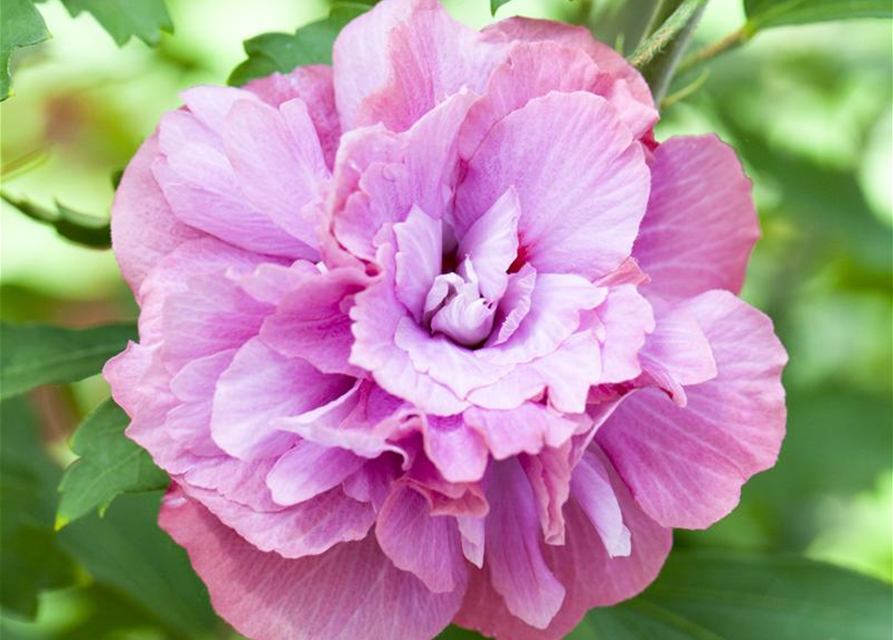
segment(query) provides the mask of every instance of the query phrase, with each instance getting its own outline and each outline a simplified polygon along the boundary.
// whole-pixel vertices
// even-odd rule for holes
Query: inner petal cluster
[[[470,258],[466,257],[456,272],[442,274],[436,277],[426,297],[423,320],[433,333],[442,333],[458,344],[468,347],[478,345],[485,341],[492,331],[496,312],[496,305],[482,297],[479,279]]]

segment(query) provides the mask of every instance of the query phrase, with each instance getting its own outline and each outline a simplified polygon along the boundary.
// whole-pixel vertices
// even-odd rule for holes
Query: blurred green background
[[[881,20],[776,28],[692,74],[677,78],[674,91],[698,81],[697,91],[665,108],[656,137],[716,131],[738,150],[754,183],[764,233],[751,263],[745,298],[771,315],[791,358],[784,378],[789,398],[788,435],[777,467],[747,484],[738,510],[707,532],[677,532],[675,546],[797,553],[834,563],[889,581],[893,580],[893,428],[891,424],[893,363],[893,262],[891,26]],[[135,39],[120,50],[88,14],[73,20],[56,1],[39,5],[54,39],[16,55],[15,96],[1,105],[3,190],[49,206],[54,199],[83,212],[106,216],[113,195],[112,175],[124,166],[164,111],[178,107],[178,91],[198,83],[224,84],[232,68],[245,58],[240,42],[265,31],[289,31],[327,14],[326,0],[169,0],[176,31],[153,50]],[[48,590],[41,596],[35,623],[7,611],[0,619],[3,638],[52,638],[89,639],[209,637],[210,620],[206,602],[191,602],[202,590],[152,523],[153,495],[120,498],[102,521],[94,516],[67,528],[50,544],[41,530],[13,549],[22,556],[22,576],[4,576],[4,588],[19,589],[27,567],[51,567],[45,587],[73,583],[77,586]],[[109,253],[73,245],[3,203],[0,231],[2,319],[79,326],[135,317],[136,309]],[[42,388],[4,407],[4,467],[28,462],[30,508],[52,515],[59,472],[73,457],[66,442],[80,419],[108,393],[99,377],[73,385]],[[714,42],[744,23],[740,0],[712,0],[697,31],[695,45]],[[498,13],[581,20],[593,5],[582,0],[516,0]],[[491,20],[486,0],[445,0],[453,15],[479,27]],[[14,436],[28,453],[28,461],[9,459],[10,424],[34,424],[33,433],[18,427]],[[126,550],[136,543],[144,557],[133,559]],[[54,553],[76,557],[74,566]]]

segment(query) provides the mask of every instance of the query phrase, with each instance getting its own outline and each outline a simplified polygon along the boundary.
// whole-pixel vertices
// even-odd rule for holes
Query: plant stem
[[[665,0],[655,17],[654,24],[659,25],[649,38],[639,46],[630,58],[631,62],[639,68],[650,87],[655,101],[660,102],[669,86],[677,66],[691,38],[706,5],[706,0]]]
[[[726,52],[734,49],[748,42],[752,37],[752,31],[745,25],[718,41],[710,45],[703,47],[688,57],[680,64],[679,69],[680,72],[689,70],[709,60]]]

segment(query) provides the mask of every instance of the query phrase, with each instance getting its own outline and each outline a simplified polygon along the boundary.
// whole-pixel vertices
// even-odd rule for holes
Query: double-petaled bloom
[[[160,523],[188,552],[219,613],[242,633],[259,640],[426,640],[452,622],[504,640],[551,640],[567,633],[588,609],[631,598],[655,578],[671,546],[671,527],[706,528],[735,507],[743,481],[774,463],[784,432],[785,408],[780,376],[786,357],[767,317],[736,298],[758,229],[748,182],[734,153],[714,136],[653,140],[657,113],[645,81],[621,57],[579,27],[512,18],[476,33],[451,20],[435,0],[386,0],[345,28],[335,44],[333,67],[311,66],[235,88],[199,87],[182,93],[185,108],[167,114],[126,169],[111,218],[115,253],[141,307],[139,340],[105,368],[116,399],[133,418],[127,434],[147,449],[174,481],[161,509]]]

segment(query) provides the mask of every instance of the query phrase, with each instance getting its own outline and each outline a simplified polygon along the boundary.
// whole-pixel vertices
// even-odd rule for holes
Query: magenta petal
[[[751,186],[734,151],[715,136],[672,138],[658,147],[651,165],[653,189],[633,254],[652,281],[643,289],[666,298],[688,297],[713,289],[725,289],[737,293],[743,284],[746,266],[752,248],[759,235],[759,227],[751,193]]]
[[[159,518],[161,526],[189,552],[193,566],[208,586],[215,610],[241,633],[259,640],[392,640],[396,637],[406,640],[429,640],[447,625],[461,604],[462,592],[432,595],[416,577],[395,568],[379,548],[373,535],[360,542],[339,545],[321,556],[290,560],[273,553],[262,553],[247,543],[194,502],[175,491],[166,496]]]
[[[725,291],[709,291],[681,305],[695,315],[712,347],[718,373],[717,378],[686,388],[688,403],[683,410],[658,390],[646,389],[633,394],[622,402],[595,436],[645,511],[665,527],[704,528],[728,514],[738,503],[741,485],[752,475],[774,465],[784,434],[786,413],[780,373],[787,359],[767,317]]]
[[[414,574],[434,593],[464,591],[467,575],[456,521],[453,517],[430,515],[427,500],[418,492],[403,485],[393,490],[378,515],[376,534],[381,549],[394,563],[395,567]]]
[[[463,607],[456,619],[457,624],[478,630],[485,635],[500,640],[558,640],[565,637],[580,621],[586,612],[593,607],[610,606],[636,595],[654,580],[670,550],[672,539],[671,531],[660,527],[639,509],[615,474],[608,469],[613,489],[621,508],[623,519],[631,534],[631,554],[627,557],[610,557],[587,516],[573,499],[565,506],[566,533],[564,546],[548,545],[541,547],[549,568],[565,587],[566,593],[561,608],[546,629],[534,628],[515,615],[491,585],[485,572],[473,572]]]
[[[540,272],[575,273],[595,279],[612,271],[629,255],[646,206],[650,178],[642,150],[610,105],[603,98],[587,93],[553,93],[532,100],[500,121],[492,128],[469,161],[467,173],[457,192],[456,227],[459,238],[510,186],[517,191],[522,213],[518,227],[527,260]]]

